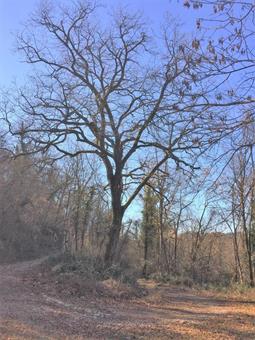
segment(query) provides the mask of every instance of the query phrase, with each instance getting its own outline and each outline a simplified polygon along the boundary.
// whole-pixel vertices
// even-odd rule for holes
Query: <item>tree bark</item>
[[[105,262],[106,266],[109,266],[113,264],[116,260],[116,256],[119,242],[120,233],[122,225],[123,214],[121,210],[117,209],[113,209],[113,215],[111,227],[108,236],[108,242],[106,247],[105,258]]]
[[[238,245],[237,232],[235,228],[233,237],[234,251],[235,258],[236,274],[236,281],[241,283],[242,285],[243,281],[243,275],[241,262],[239,252],[239,247]]]
[[[122,178],[120,174],[116,172],[116,173],[112,178],[110,182],[111,184],[112,206],[112,221],[108,236],[108,242],[106,248],[104,260],[106,266],[110,266],[116,262],[116,256],[117,254],[120,235],[121,230],[124,211],[121,200],[122,192]]]
[[[255,286],[254,277],[253,269],[252,256],[251,250],[249,247],[247,254],[248,252],[247,256],[248,255],[249,272],[250,282],[250,286],[253,287]]]
[[[165,268],[163,269],[166,269],[168,276],[170,273],[170,268],[167,251],[164,236],[164,220],[163,216],[164,210],[164,198],[163,193],[161,193],[160,202],[160,208],[159,206],[160,214],[159,218],[160,234],[160,258],[162,262],[162,249],[163,247],[164,256]],[[161,275],[163,271],[162,264],[162,263],[160,263],[160,264]]]
[[[148,267],[147,269],[148,261],[148,229],[146,226],[145,230],[144,241],[144,260],[143,273],[143,277],[147,278],[148,272]]]

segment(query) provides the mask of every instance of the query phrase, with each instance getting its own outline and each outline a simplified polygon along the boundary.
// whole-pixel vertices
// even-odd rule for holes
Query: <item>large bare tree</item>
[[[40,8],[33,16],[23,31],[18,37],[18,50],[23,54],[25,62],[33,65],[29,85],[19,90],[18,94],[3,110],[12,133],[17,134],[21,133],[33,143],[37,151],[51,151],[51,155],[57,159],[67,156],[75,157],[80,154],[95,154],[102,160],[102,171],[105,175],[110,190],[112,209],[112,222],[109,232],[105,258],[107,264],[113,263],[116,256],[122,223],[124,213],[148,181],[165,162],[170,160],[178,166],[192,171],[196,166],[198,156],[224,133],[224,118],[218,121],[217,129],[212,128],[217,121],[216,115],[204,114],[211,105],[205,95],[214,89],[217,84],[208,79],[208,65],[212,62],[207,58],[202,58],[194,42],[189,43],[180,37],[175,30],[166,26],[160,38],[152,35],[137,15],[130,15],[121,11],[100,23],[96,22],[96,15],[102,15],[102,9],[85,2],[64,8],[54,8],[48,5]],[[14,127],[9,115],[23,121],[22,131]]]

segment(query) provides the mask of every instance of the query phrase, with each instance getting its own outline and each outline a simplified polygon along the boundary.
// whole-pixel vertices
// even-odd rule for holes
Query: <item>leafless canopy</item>
[[[207,95],[218,85],[207,76],[212,61],[206,57],[202,58],[194,43],[183,40],[174,29],[166,28],[159,39],[148,34],[148,29],[139,16],[131,15],[121,11],[99,24],[95,20],[96,15],[102,10],[91,3],[81,4],[56,10],[50,6],[43,6],[33,17],[18,39],[18,49],[22,52],[26,63],[35,65],[30,84],[26,89],[22,89],[10,108],[5,112],[12,133],[23,133],[35,146],[37,150],[46,151],[50,149],[54,157],[75,156],[82,153],[95,154],[102,160],[111,192],[113,215],[113,224],[109,234],[109,246],[107,251],[106,260],[112,261],[118,241],[121,222],[124,212],[143,187],[164,162],[171,160],[179,167],[194,169],[197,156],[222,136],[225,132],[224,117],[219,120],[215,115],[205,113],[211,106]],[[24,121],[23,131],[15,130],[8,118],[8,113],[13,111]],[[223,80],[220,76],[219,83]]]

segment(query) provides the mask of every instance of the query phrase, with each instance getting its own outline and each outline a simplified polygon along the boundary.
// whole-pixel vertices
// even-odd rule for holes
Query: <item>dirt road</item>
[[[64,297],[57,294],[47,285],[39,289],[34,286],[32,281],[24,279],[24,275],[40,264],[40,260],[0,267],[0,339],[120,339],[251,339],[255,339],[255,306],[253,302],[229,301],[221,300],[196,293],[191,290],[172,288],[165,286],[149,288],[149,295],[135,300],[116,300],[108,298],[103,298],[86,297],[80,298],[68,296]]]

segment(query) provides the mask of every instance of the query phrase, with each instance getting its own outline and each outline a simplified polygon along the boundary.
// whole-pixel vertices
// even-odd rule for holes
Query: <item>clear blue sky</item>
[[[9,86],[12,80],[16,79],[18,83],[22,83],[22,81],[29,68],[20,62],[20,58],[14,51],[15,33],[22,28],[21,23],[26,21],[29,15],[37,6],[40,1],[36,0],[0,0],[0,86]],[[179,17],[181,21],[185,24],[185,30],[188,31],[195,28],[195,15],[194,11],[185,9],[182,5],[183,0],[123,0],[101,0],[100,2],[106,5],[110,9],[120,5],[126,5],[132,10],[138,10],[143,12],[145,17],[155,30],[159,29],[161,23],[167,13],[167,12],[175,18]],[[68,2],[68,0],[60,0],[57,2]]]

